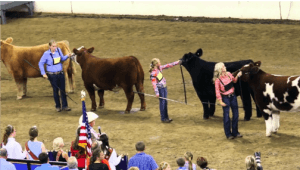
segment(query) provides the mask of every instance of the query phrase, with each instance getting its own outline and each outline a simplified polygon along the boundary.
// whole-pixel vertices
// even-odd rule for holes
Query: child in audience
[[[192,163],[193,155],[191,152],[187,152],[184,154],[185,162],[185,167],[189,170],[196,170],[196,164],[194,164]]]
[[[208,166],[207,168],[208,163],[206,158],[202,157],[198,157],[197,160],[197,165],[203,170],[216,170],[214,169],[210,169]]]
[[[67,162],[68,158],[68,154],[64,151],[63,152],[64,143],[62,138],[60,137],[58,137],[54,139],[53,144],[53,155],[56,161]]]
[[[38,157],[42,152],[46,152],[47,154],[47,148],[46,150],[44,143],[37,140],[38,134],[38,128],[35,126],[34,126],[30,128],[29,133],[30,139],[29,141],[25,143],[25,147],[27,151],[29,154],[29,159],[32,160],[39,160]]]
[[[25,159],[27,156],[27,152],[25,151],[22,152],[22,148],[20,144],[15,140],[16,133],[16,129],[12,125],[8,125],[5,129],[5,130],[2,143],[2,147],[6,149],[8,154],[7,158],[16,159]]]
[[[176,160],[178,167],[178,169],[176,170],[186,170],[188,169],[184,166],[185,164],[185,159],[181,157]]]
[[[160,163],[159,166],[158,170],[171,170],[170,164],[164,161]]]

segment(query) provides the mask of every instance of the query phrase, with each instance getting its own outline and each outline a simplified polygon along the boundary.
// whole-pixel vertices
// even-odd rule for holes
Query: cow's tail
[[[129,56],[134,60],[135,66],[136,64],[137,79],[137,83],[141,83],[142,87],[143,86],[144,80],[144,72],[141,64],[137,58],[133,56]]]

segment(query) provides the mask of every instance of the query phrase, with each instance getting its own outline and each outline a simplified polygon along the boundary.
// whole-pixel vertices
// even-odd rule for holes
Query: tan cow
[[[14,79],[16,83],[18,91],[17,94],[17,99],[21,99],[26,96],[27,88],[27,78],[31,78],[42,77],[41,73],[40,73],[38,64],[40,59],[45,51],[49,49],[49,44],[44,44],[36,46],[29,47],[17,46],[12,45],[13,38],[9,37],[5,41],[1,40],[1,59],[5,65],[8,71]],[[70,92],[70,93],[74,92],[75,84],[74,75],[76,71],[72,61],[68,59],[68,60],[64,61],[63,66],[63,70],[65,74],[66,86],[66,92]],[[69,48],[69,42],[65,40],[63,41],[57,42],[58,47],[62,50],[63,54],[65,55],[71,52]]]

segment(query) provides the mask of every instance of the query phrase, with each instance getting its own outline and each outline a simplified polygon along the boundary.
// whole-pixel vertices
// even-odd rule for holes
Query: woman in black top
[[[93,154],[90,160],[89,170],[109,170],[108,166],[106,164],[102,163],[101,163],[104,158],[104,154],[103,153],[100,149],[95,149],[97,150],[94,150]]]

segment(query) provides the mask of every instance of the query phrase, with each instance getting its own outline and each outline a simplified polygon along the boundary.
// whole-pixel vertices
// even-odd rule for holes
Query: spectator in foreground
[[[127,170],[139,170],[139,168],[137,167],[132,167]]]
[[[171,168],[170,164],[164,161],[160,163],[159,166],[158,170],[171,170]]]
[[[5,148],[1,148],[0,151],[0,169],[3,170],[16,170],[15,165],[14,165],[6,160],[7,158],[7,150]]]
[[[109,139],[107,135],[106,134],[102,134],[100,137],[100,141],[102,142],[101,146],[101,150],[102,150],[105,156],[105,158],[109,163],[111,170],[116,170],[116,166],[121,162],[121,158],[124,156],[122,154],[118,156],[117,155],[117,154],[114,148],[110,147],[109,143]]]
[[[78,163],[76,157],[72,156],[70,157],[69,157],[67,161],[67,165],[69,169],[70,170],[78,170]]]
[[[184,166],[189,170],[196,170],[196,166],[197,168],[196,164],[192,163],[193,158],[193,154],[191,152],[187,152],[184,154],[185,164]]]
[[[254,156],[250,155],[245,158],[245,161],[247,170],[263,170],[263,167],[261,166],[260,155],[261,155],[260,152],[256,152],[255,151]]]
[[[134,166],[139,168],[139,170],[157,170],[158,168],[158,166],[152,156],[145,153],[144,154],[145,146],[144,142],[137,142],[135,146],[137,151],[137,154],[130,158],[129,162],[128,163],[128,169]]]
[[[27,157],[27,153],[25,150],[23,153],[21,145],[17,142],[16,142],[15,138],[16,134],[16,129],[12,125],[8,125],[5,129],[5,131],[4,133],[2,147],[7,149],[6,150],[8,155],[7,158],[16,159],[24,159]]]
[[[197,165],[201,168],[199,169],[206,170],[216,170],[214,169],[209,169],[211,168],[207,167],[208,163],[206,158],[202,157],[198,157],[197,160]]]
[[[81,170],[85,168],[86,156],[85,149],[78,145],[79,142],[80,130],[81,127],[80,126],[77,130],[77,132],[75,141],[72,141],[70,149],[71,153],[71,156],[75,156],[77,158],[78,164],[78,169]]]
[[[185,159],[181,157],[176,160],[178,167],[178,169],[176,170],[187,170],[187,168],[185,166]]]
[[[37,170],[60,170],[58,166],[51,166],[51,164],[49,164],[49,158],[47,153],[46,152],[42,152],[38,157],[41,163],[42,163],[41,166],[40,166],[34,169]]]
[[[64,143],[62,138],[60,137],[56,138],[55,138],[53,142],[53,157],[54,157],[56,161],[67,162],[68,158],[68,154],[64,151],[63,152]]]
[[[89,170],[109,170],[109,169],[108,165],[102,162],[103,159],[104,161],[104,156],[103,152],[99,149],[95,149],[97,150],[94,150],[93,154],[90,160]]]
[[[37,140],[38,134],[38,128],[35,126],[34,126],[30,128],[29,133],[30,139],[29,141],[25,143],[25,146],[26,150],[29,154],[28,156],[30,160],[39,160],[38,156],[43,152],[47,152],[47,151],[44,144],[41,142]]]

